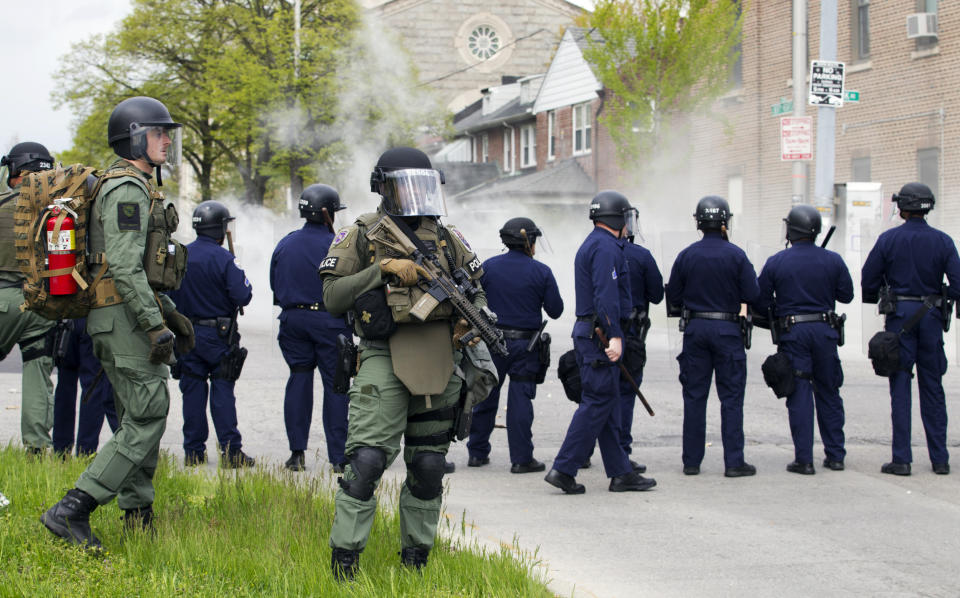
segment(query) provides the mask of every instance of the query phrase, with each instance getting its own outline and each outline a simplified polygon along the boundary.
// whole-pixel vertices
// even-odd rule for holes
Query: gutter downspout
[[[605,107],[605,90],[601,89],[601,92],[598,94],[600,98],[600,105],[594,117],[594,131],[595,139],[593,147],[594,149],[593,155],[594,169],[594,180],[595,190],[599,190],[599,136],[600,123],[599,118]]]

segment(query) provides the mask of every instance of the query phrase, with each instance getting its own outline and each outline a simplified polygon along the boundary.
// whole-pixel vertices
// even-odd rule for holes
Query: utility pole
[[[817,132],[815,160],[815,181],[814,204],[821,213],[824,230],[833,222],[833,203],[835,168],[835,148],[836,106],[818,106]],[[830,61],[837,61],[837,31],[838,11],[837,0],[821,0],[819,60]]]
[[[804,116],[807,99],[806,88],[806,75],[808,68],[807,45],[807,0],[793,0],[793,32],[792,49],[793,55],[792,70],[793,92],[793,115],[798,116]],[[795,160],[792,167],[792,195],[791,200],[792,206],[806,202],[808,171],[808,164],[801,160]]]

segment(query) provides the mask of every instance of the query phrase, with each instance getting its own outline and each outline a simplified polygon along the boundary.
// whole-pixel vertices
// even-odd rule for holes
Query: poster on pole
[[[813,135],[812,116],[801,116],[797,117],[780,117],[781,157],[782,161],[812,160]]]
[[[841,62],[815,60],[811,62],[809,104],[823,106],[842,107],[844,98],[844,75],[845,65]]]

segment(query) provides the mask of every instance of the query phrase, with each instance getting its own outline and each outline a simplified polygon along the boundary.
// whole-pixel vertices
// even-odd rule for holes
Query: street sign
[[[844,92],[844,102],[858,103],[860,100],[860,91],[846,90]]]
[[[777,116],[790,113],[793,111],[793,102],[785,98],[781,98],[779,103],[771,105],[771,110],[772,116]]]
[[[813,138],[812,116],[803,116],[799,117],[781,117],[781,161],[812,160],[812,155]]]
[[[843,92],[844,84],[844,63],[840,62],[813,60],[811,64],[809,101],[810,105],[842,107],[844,96]]]

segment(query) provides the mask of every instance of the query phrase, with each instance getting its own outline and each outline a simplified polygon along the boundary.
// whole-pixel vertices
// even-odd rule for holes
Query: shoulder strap
[[[898,334],[901,335],[907,333],[915,327],[925,315],[935,307],[936,307],[932,298],[935,296],[925,296],[923,298],[922,305],[904,324]]]
[[[9,195],[1,200],[0,201],[0,207],[1,207],[10,201],[16,198],[21,193],[18,191],[14,191],[16,192],[13,192]]]

